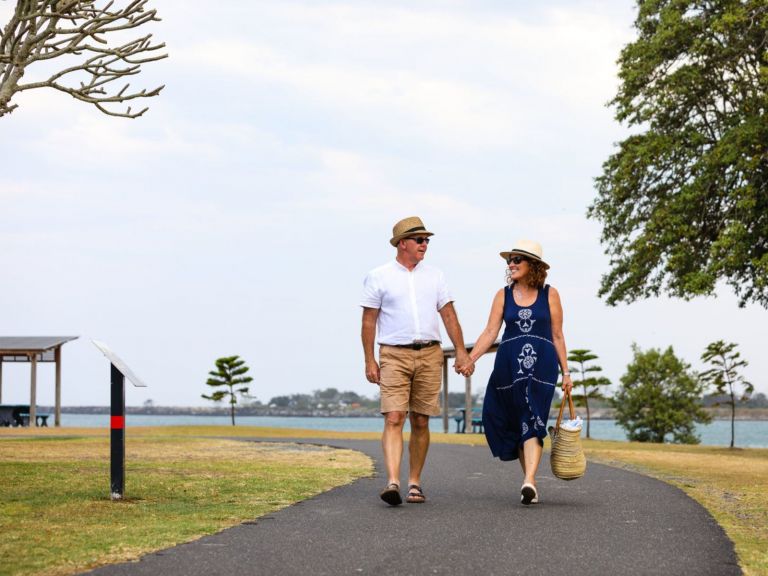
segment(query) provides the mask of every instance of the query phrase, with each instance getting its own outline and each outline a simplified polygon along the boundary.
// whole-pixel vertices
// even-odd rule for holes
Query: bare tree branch
[[[166,58],[165,43],[152,44],[152,33],[125,42],[126,33],[159,20],[155,10],[145,7],[150,0],[17,0],[13,15],[0,33],[0,117],[13,111],[18,105],[11,102],[16,93],[39,88],[51,88],[68,94],[74,98],[92,104],[107,115],[131,118],[137,118],[146,112],[146,107],[135,113],[129,105],[122,111],[113,107],[138,98],[148,98],[158,95],[164,86],[151,89],[131,89],[130,85],[118,81],[141,73],[141,65]],[[36,69],[33,65],[52,61],[61,57],[62,67],[46,79],[22,83],[24,75]]]

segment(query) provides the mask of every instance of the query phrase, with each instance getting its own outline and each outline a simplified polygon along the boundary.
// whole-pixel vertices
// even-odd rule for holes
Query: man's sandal
[[[408,488],[408,493],[406,498],[406,502],[411,503],[424,503],[426,499],[424,494],[420,486],[415,484],[411,484]]]
[[[396,506],[402,504],[402,500],[399,489],[399,485],[395,483],[390,483],[380,494],[381,499],[388,504],[392,506]]]

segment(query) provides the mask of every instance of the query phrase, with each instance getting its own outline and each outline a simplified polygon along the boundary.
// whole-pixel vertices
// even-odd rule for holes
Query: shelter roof
[[[445,358],[455,358],[456,354],[455,347],[451,346],[443,347],[443,354]],[[500,341],[498,340],[489,347],[486,353],[495,353],[500,345]],[[472,342],[473,343],[467,343],[465,347],[469,353],[472,350],[476,343]]]
[[[77,336],[25,336],[21,337],[0,337],[0,359],[4,362],[30,362],[30,354],[36,354],[38,362],[51,362],[55,361],[55,350],[65,343],[78,338]]]

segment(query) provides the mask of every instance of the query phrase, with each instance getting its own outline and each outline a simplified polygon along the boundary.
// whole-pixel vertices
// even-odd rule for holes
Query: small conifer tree
[[[209,372],[209,377],[206,384],[214,388],[225,387],[228,389],[222,390],[215,390],[209,395],[202,394],[202,398],[218,402],[228,397],[230,406],[232,425],[235,426],[235,406],[237,402],[237,395],[246,396],[249,391],[248,387],[242,387],[235,389],[235,387],[251,382],[253,378],[249,376],[243,376],[248,372],[249,368],[242,359],[236,356],[223,357],[216,360],[216,370]]]

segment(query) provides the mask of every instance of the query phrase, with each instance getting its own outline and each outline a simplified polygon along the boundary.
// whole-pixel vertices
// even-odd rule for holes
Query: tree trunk
[[[731,405],[732,409],[731,426],[731,435],[730,448],[734,448],[735,444],[735,399],[733,391],[733,387],[731,385],[730,389]]]
[[[585,397],[585,402],[587,419],[586,438],[589,439],[590,437],[590,408],[589,408],[587,391],[586,387],[584,387]]]

